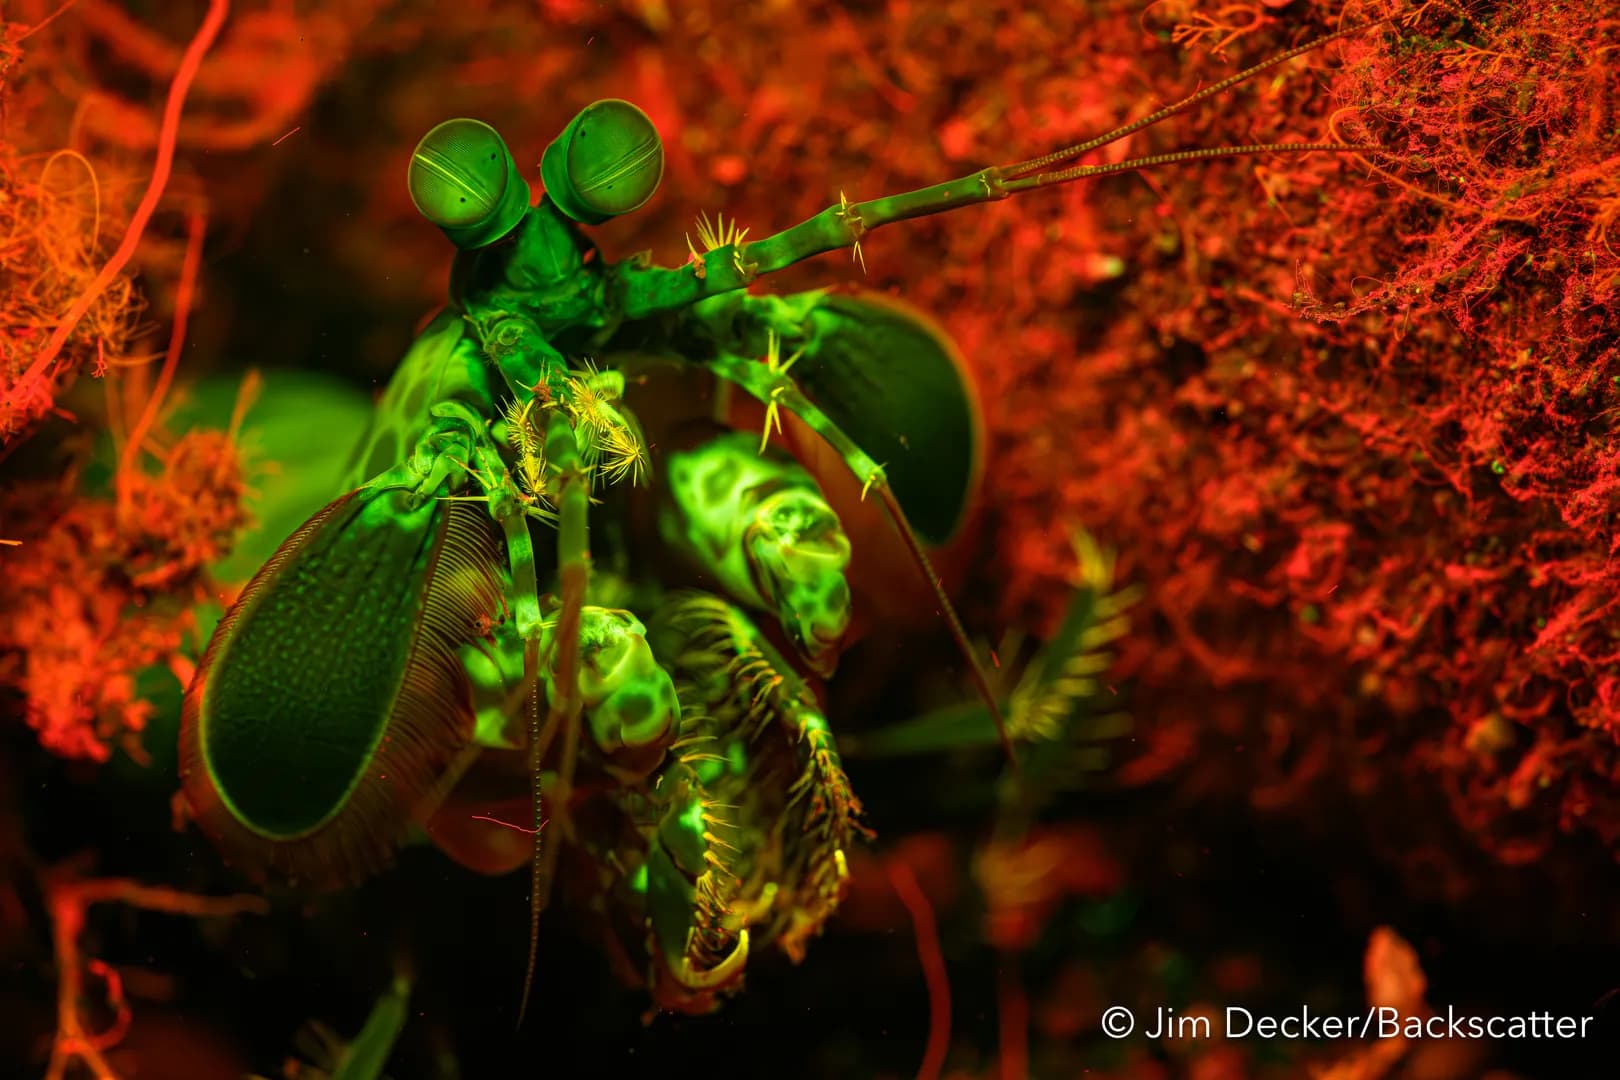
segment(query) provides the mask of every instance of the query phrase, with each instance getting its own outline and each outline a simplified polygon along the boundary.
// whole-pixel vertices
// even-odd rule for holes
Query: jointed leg
[[[538,685],[531,700],[531,767],[535,786],[534,859],[532,865],[530,946],[518,1023],[522,1024],[536,964],[539,918],[547,905],[561,847],[572,835],[569,808],[578,756],[582,703],[578,685],[580,662],[580,619],[589,582],[590,560],[588,542],[589,477],[583,465],[574,429],[564,412],[552,411],[545,435],[546,460],[556,478],[555,499],[558,509],[560,610],[556,618],[554,648],[550,658],[552,695],[544,728],[539,726]],[[542,843],[540,777],[546,755],[560,731],[563,739],[561,762],[551,799],[553,832],[552,843]]]
[[[715,596],[688,592],[672,602],[656,621],[655,650],[675,674],[690,711],[707,719],[710,756],[694,768],[710,789],[739,804],[733,817],[739,829],[739,870],[751,880],[751,893],[738,901],[753,910],[749,921],[769,919],[768,935],[797,961],[807,941],[833,912],[847,887],[846,851],[869,832],[860,822],[861,806],[844,774],[831,733],[811,690],[743,612]],[[788,797],[780,803],[773,798],[785,790]]]
[[[875,490],[906,544],[915,563],[932,589],[980,694],[991,713],[1008,762],[1016,769],[1016,761],[1000,707],[950,600],[890,486],[883,469],[803,393],[781,363],[767,365],[722,351],[707,363],[720,376],[737,385],[771,408],[780,408],[795,415],[831,445],[863,485],[863,492]]]

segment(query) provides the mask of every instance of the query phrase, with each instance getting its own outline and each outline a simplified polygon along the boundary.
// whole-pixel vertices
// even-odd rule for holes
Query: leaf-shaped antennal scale
[[[474,637],[476,625],[502,610],[503,552],[486,513],[468,504],[418,498],[400,487],[367,487],[338,498],[293,534],[254,577],[218,626],[185,698],[180,738],[181,792],[195,819],[235,867],[259,880],[275,875],[314,889],[350,886],[387,866],[411,821],[426,817],[476,752],[471,686],[456,650]]]
[[[919,537],[931,544],[945,544],[964,522],[978,493],[985,467],[985,437],[982,405],[967,365],[952,337],[930,316],[903,301],[867,291],[858,295],[828,294],[810,313],[816,347],[809,349],[792,371],[805,394],[886,471],[891,487]]]

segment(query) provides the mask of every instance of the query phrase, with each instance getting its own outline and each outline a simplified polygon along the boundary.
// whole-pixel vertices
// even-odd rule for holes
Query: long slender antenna
[[[557,494],[559,582],[561,597],[551,658],[554,696],[535,748],[535,781],[552,741],[561,734],[562,754],[553,791],[551,817],[554,834],[544,848],[540,846],[538,821],[531,867],[530,944],[517,1022],[520,1028],[526,1015],[536,968],[539,918],[548,905],[563,844],[572,840],[571,801],[578,758],[582,702],[578,685],[581,660],[581,615],[587,594],[590,570],[587,525],[589,486],[572,423],[560,409],[548,421],[545,446],[547,459],[560,480]]]
[[[1075,158],[1090,151],[1110,144],[1167,119],[1281,64],[1337,40],[1356,35],[1390,20],[1389,16],[1327,34],[1273,56],[1141,118],[1079,144],[1019,163],[999,167],[1000,175],[1007,180],[1014,180]],[[1234,154],[1254,153],[1288,147],[1298,149],[1344,149],[1340,144],[1288,144],[1284,143],[1244,147],[1216,148],[1203,153],[1207,157]],[[1136,167],[1162,163],[1158,158],[1143,158]],[[1126,171],[1128,167],[1122,163],[1115,171]]]
[[[932,589],[960,654],[967,666],[976,689],[991,717],[1010,770],[1015,777],[1020,774],[1020,767],[998,699],[941,581],[912,529],[904,512],[886,481],[877,488],[880,498],[908,549],[914,564],[924,576]]]
[[[820,254],[858,245],[866,233],[899,221],[929,216],[1000,199],[1038,187],[1165,164],[1225,157],[1271,153],[1379,153],[1383,147],[1326,142],[1277,143],[1195,149],[1137,158],[1116,164],[1053,168],[1171,117],[1302,54],[1392,21],[1393,15],[1330,33],[1285,51],[1143,117],[1090,140],[1022,162],[985,168],[975,173],[928,187],[858,202],[843,199],[812,217],[757,242],[740,238],[703,254],[700,266],[690,261],[677,268],[656,267],[635,261],[616,265],[610,285],[618,311],[628,319],[640,319],[659,312],[684,309],[706,298],[746,287],[761,277]]]
[[[1006,181],[1003,186],[1008,191],[1013,192],[1090,177],[1115,174],[1163,164],[1274,152],[1300,152],[1323,151],[1335,152],[1380,150],[1378,146],[1334,142],[1330,143],[1280,143],[1192,149],[1142,157],[1114,163],[1071,167],[1051,172],[1043,172]]]
[[[520,1029],[525,1019],[538,957],[539,922],[543,907],[539,900],[545,881],[545,867],[541,836],[543,820],[542,777],[544,755],[551,739],[543,736],[540,717],[541,684],[539,680],[536,642],[525,642],[525,668],[529,667],[534,657],[535,677],[525,704],[529,714],[531,793],[533,816],[532,847],[530,861],[531,877],[530,921],[527,960],[515,1027]],[[545,735],[554,735],[557,727],[551,726]]]

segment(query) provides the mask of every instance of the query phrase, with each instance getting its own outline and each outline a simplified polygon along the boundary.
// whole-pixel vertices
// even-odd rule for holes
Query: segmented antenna
[[[1082,143],[1022,162],[995,168],[1006,191],[1012,192],[1079,179],[1186,161],[1274,152],[1378,150],[1377,146],[1355,146],[1339,143],[1277,143],[1194,149],[1138,158],[1107,165],[1079,166],[1048,172],[1049,166],[1058,165],[1162,122],[1292,59],[1340,39],[1356,35],[1389,21],[1388,16],[1327,34],[1273,56],[1152,113]]]

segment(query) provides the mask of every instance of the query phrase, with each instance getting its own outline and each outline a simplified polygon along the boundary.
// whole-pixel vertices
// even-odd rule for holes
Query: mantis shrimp
[[[181,735],[182,803],[233,865],[312,887],[345,887],[381,870],[414,830],[468,867],[495,874],[531,864],[531,918],[537,924],[568,851],[579,861],[578,886],[599,899],[613,959],[666,1010],[705,1013],[739,986],[750,952],[769,942],[796,959],[836,908],[848,880],[846,853],[867,833],[815,683],[832,674],[858,612],[846,517],[875,502],[962,650],[1005,752],[1018,761],[1002,712],[927,552],[952,538],[972,509],[983,468],[983,426],[960,356],[927,317],[878,298],[821,291],[778,297],[747,292],[759,278],[824,252],[853,247],[881,226],[1101,175],[1230,155],[1376,149],[1335,143],[1289,143],[1195,149],[1093,166],[1075,160],[1362,26],[1296,47],[1132,123],[1072,147],[899,195],[837,205],[757,242],[733,224],[700,227],[704,247],[678,268],[604,260],[583,229],[638,209],[655,193],[664,169],[660,135],[640,108],[616,98],[588,104],[545,151],[537,202],[500,134],[477,119],[449,119],[421,139],[407,177],[414,204],[456,247],[448,306],[418,335],[384,394],[341,492],[282,544],[221,620],[185,696]],[[532,838],[484,820],[501,785],[532,809]],[[728,421],[693,431],[669,421],[694,395],[724,422],[753,412],[763,439]],[[524,1001],[537,963],[532,925]],[[658,473],[651,502],[635,493]]]

